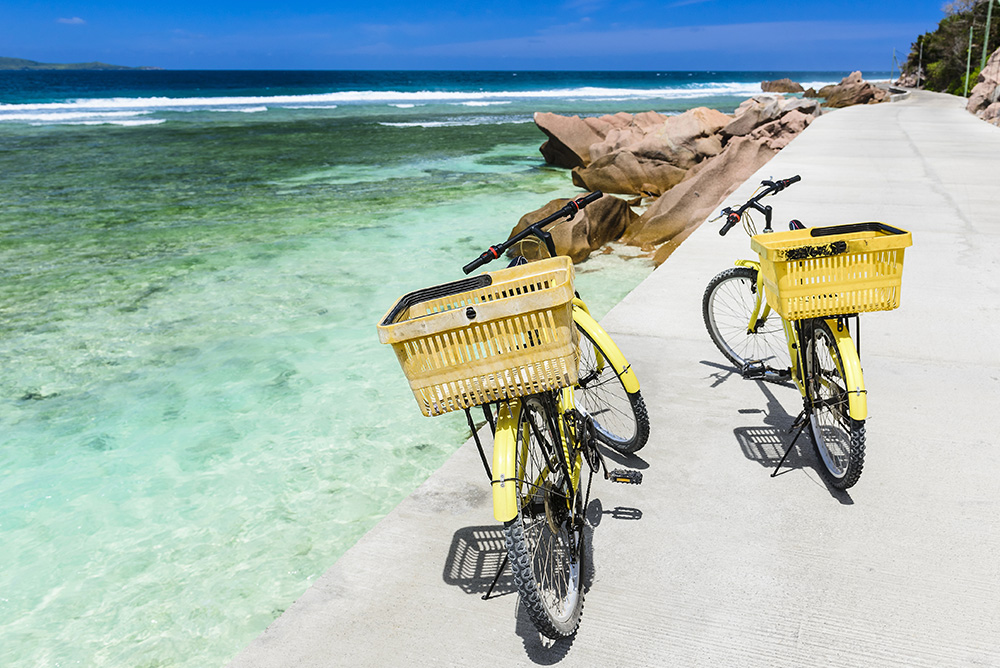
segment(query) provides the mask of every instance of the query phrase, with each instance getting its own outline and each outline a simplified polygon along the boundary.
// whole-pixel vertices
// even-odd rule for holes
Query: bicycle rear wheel
[[[780,316],[772,310],[765,319],[758,319],[754,331],[747,331],[751,316],[757,303],[757,270],[741,266],[728,269],[718,274],[709,283],[703,295],[703,318],[711,338],[723,355],[741,371],[751,362],[763,362],[766,369],[763,379],[772,381],[784,380],[789,377],[790,362],[784,329]]]
[[[535,395],[522,400],[516,433],[516,474],[518,514],[504,526],[506,544],[514,577],[522,604],[541,635],[556,639],[572,635],[579,625],[583,604],[583,512],[581,491],[574,489],[569,470],[556,448],[561,449],[553,400],[548,402]]]
[[[579,381],[575,391],[575,405],[593,418],[597,439],[623,453],[634,453],[646,444],[649,434],[649,416],[640,391],[629,393],[620,377],[624,370],[614,368],[606,353],[589,332],[577,323],[580,334],[580,347]]]
[[[865,421],[852,419],[849,412],[848,387],[844,377],[841,355],[831,330],[823,319],[813,319],[808,349],[811,359],[811,374],[807,385],[812,406],[809,418],[810,432],[816,453],[821,463],[820,472],[832,487],[843,490],[850,488],[858,481],[863,469],[865,450]]]

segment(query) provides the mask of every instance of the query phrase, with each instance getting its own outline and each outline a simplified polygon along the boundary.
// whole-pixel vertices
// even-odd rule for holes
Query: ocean
[[[788,76],[809,86],[839,81],[847,72],[375,72],[126,71],[120,72],[0,72],[0,592],[0,666],[222,666],[270,623],[349,547],[454,452],[469,435],[463,415],[422,418],[390,349],[378,343],[374,325],[401,293],[462,277],[460,267],[492,243],[504,240],[520,216],[557,197],[578,196],[567,171],[546,166],[537,150],[545,138],[531,121],[533,111],[588,115],[655,110],[668,115],[704,105],[731,112],[765,80]],[[653,270],[650,259],[621,248],[578,265],[578,287],[599,317]]]

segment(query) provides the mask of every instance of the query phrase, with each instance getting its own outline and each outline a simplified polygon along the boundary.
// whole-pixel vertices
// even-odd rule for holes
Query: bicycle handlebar
[[[545,241],[545,234],[542,228],[561,218],[572,219],[575,214],[604,195],[601,191],[595,191],[586,195],[570,201],[562,208],[545,218],[530,225],[519,233],[505,242],[498,245],[491,246],[478,257],[463,267],[463,272],[467,274],[497,258],[509,248],[526,237],[532,234]]]
[[[730,207],[723,209],[721,213],[726,216],[726,222],[720,230],[720,235],[724,236],[733,227],[739,223],[747,209],[752,208],[765,214],[766,222],[765,231],[770,231],[771,207],[761,205],[760,200],[764,197],[778,193],[793,184],[801,181],[801,175],[796,175],[789,178],[775,181],[765,180],[760,183],[766,188],[753,196],[745,203],[735,210]]]

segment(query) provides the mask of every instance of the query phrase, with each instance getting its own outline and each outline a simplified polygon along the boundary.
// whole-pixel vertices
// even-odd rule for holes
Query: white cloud
[[[72,25],[82,25],[86,23],[86,21],[79,17],[73,17],[71,18],[61,18],[57,19],[57,23]]]

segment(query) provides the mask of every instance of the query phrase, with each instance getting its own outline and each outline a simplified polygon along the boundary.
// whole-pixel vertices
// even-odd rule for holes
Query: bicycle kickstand
[[[485,595],[483,595],[482,600],[488,600],[498,582],[508,563],[509,559],[509,554],[505,552],[503,560]]]
[[[802,432],[808,421],[808,410],[804,407],[789,429],[789,432],[798,428],[798,430],[782,457],[772,472],[770,477],[775,477],[779,475],[779,471],[790,453]]]

